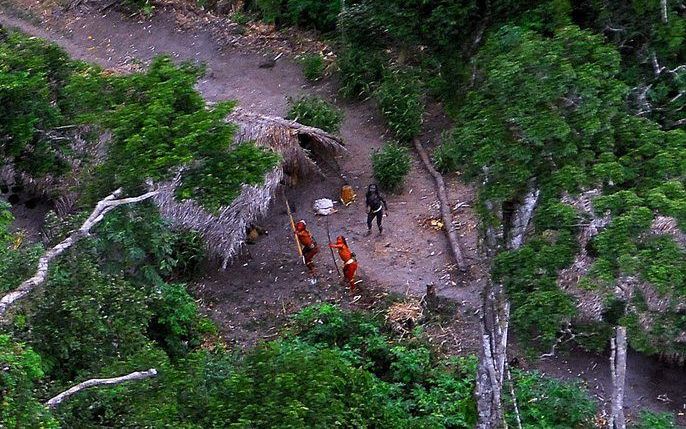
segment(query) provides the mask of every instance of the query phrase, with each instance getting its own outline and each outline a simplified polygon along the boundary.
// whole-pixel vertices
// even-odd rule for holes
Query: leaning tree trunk
[[[608,425],[608,429],[626,429],[626,423],[623,406],[626,372],[626,360],[627,348],[626,327],[617,326],[615,336],[611,341],[611,372],[612,382],[611,413]]]
[[[490,429],[506,426],[502,402],[502,398],[507,350],[507,340],[509,324],[509,301],[502,302],[502,295],[498,290],[501,285],[493,285],[485,291],[486,296],[482,310],[482,321],[481,325],[482,337],[482,353],[477,370],[477,378],[476,391],[478,416],[477,429]]]

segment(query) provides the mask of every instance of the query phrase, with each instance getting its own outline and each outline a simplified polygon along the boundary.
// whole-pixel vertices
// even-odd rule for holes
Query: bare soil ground
[[[394,298],[422,296],[428,283],[434,283],[444,304],[442,314],[432,318],[424,330],[445,353],[474,353],[477,349],[479,333],[478,316],[483,270],[477,247],[477,222],[473,210],[474,190],[454,177],[446,178],[452,205],[460,207],[453,212],[467,256],[475,268],[465,275],[453,270],[444,233],[428,227],[428,220],[439,217],[438,202],[433,181],[415,156],[403,194],[388,196],[389,209],[384,235],[365,237],[364,189],[372,181],[370,155],[388,137],[371,102],[350,103],[336,98],[336,82],[328,78],[314,85],[304,80],[299,64],[286,54],[270,69],[259,68],[265,53],[327,49],[308,37],[295,41],[260,28],[263,34],[250,38],[225,18],[208,15],[176,6],[158,7],[151,19],[140,20],[112,12],[101,14],[87,8],[68,11],[53,3],[22,0],[0,0],[0,23],[57,42],[73,56],[121,72],[140,69],[155,55],[166,53],[176,59],[206,63],[208,72],[197,86],[208,101],[235,99],[244,108],[263,114],[284,115],[288,98],[304,93],[321,95],[335,102],[346,113],[341,133],[350,155],[339,160],[342,174],[358,193],[357,202],[327,218],[332,238],[343,233],[360,261],[360,300],[352,305],[347,290],[341,286],[327,247],[326,219],[314,215],[311,208],[314,199],[326,197],[336,200],[344,179],[335,174],[312,179],[286,192],[297,218],[305,218],[319,244],[317,285],[310,284],[296,253],[282,196],[278,196],[262,225],[270,233],[251,246],[224,272],[211,267],[193,287],[194,293],[218,325],[227,341],[243,348],[276,335],[291,313],[309,303],[326,301],[338,303],[345,307],[375,309]],[[685,370],[666,368],[650,358],[631,356],[626,397],[629,408],[639,405],[666,411],[683,412],[686,395]],[[605,400],[609,389],[607,358],[575,351],[569,355],[532,364],[556,377],[582,379]],[[438,105],[432,105],[427,120],[427,134],[421,138],[428,143],[448,124]],[[30,221],[19,215],[23,228],[38,230],[41,224],[34,215]],[[670,402],[656,399],[666,391]]]

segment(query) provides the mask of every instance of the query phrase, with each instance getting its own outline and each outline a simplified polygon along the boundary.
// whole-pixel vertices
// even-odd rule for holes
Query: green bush
[[[334,30],[336,26],[336,20],[341,7],[340,0],[253,0],[255,6],[262,16],[263,21],[271,24],[284,25],[291,25],[298,26],[302,28],[312,28],[324,32],[329,32]]]
[[[314,54],[311,53],[303,55],[300,59],[300,62],[303,68],[303,73],[306,79],[310,81],[316,81],[322,78],[325,70],[325,65],[323,56],[320,54]]]
[[[305,28],[312,28],[324,32],[329,32],[335,30],[337,17],[341,9],[341,0],[287,0],[285,14],[290,24]]]
[[[34,397],[35,383],[44,376],[41,366],[41,358],[37,353],[22,344],[13,342],[9,336],[0,334],[0,382],[0,423],[2,427],[10,429],[33,428],[55,429],[59,427],[57,423],[50,415],[46,408]]]
[[[276,24],[281,18],[282,14],[282,10],[283,0],[254,0],[255,5],[259,11],[261,15],[264,22],[272,24]]]
[[[417,136],[421,132],[424,107],[420,82],[413,73],[395,71],[386,74],[374,94],[387,125],[399,141],[408,141]]]
[[[633,424],[629,426],[632,429],[676,429],[677,427],[672,414],[668,413],[659,413],[643,410],[639,415],[639,419]]]
[[[199,274],[200,268],[203,262],[207,257],[205,245],[202,235],[194,231],[184,230],[175,231],[168,267],[161,267],[163,273],[168,281],[179,279],[190,280]]]
[[[337,133],[340,129],[343,118],[343,112],[330,103],[320,97],[312,96],[303,96],[297,99],[288,98],[289,109],[286,118],[302,123],[302,124],[318,128],[330,133]]]
[[[411,168],[411,158],[408,149],[396,143],[385,143],[381,149],[372,153],[372,166],[374,175],[380,186],[389,191],[396,192],[401,189],[405,179]]]
[[[546,378],[536,373],[515,372],[514,376],[515,382],[515,389],[520,410],[523,427],[534,428],[581,428],[592,427],[592,420],[596,411],[596,404],[579,384],[564,382],[550,378]],[[509,413],[508,420],[514,427],[515,422],[513,413]]]
[[[338,53],[337,62],[341,80],[340,93],[347,98],[363,98],[368,97],[372,94],[378,83],[382,79],[384,70],[388,61],[383,51],[358,47],[354,45],[344,45]]]

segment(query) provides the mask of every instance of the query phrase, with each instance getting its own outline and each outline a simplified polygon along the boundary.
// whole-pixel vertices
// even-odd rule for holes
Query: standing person
[[[343,269],[344,279],[348,282],[351,292],[353,292],[355,285],[354,278],[358,265],[354,255],[348,246],[347,242],[343,236],[338,236],[335,243],[329,243],[329,247],[333,249],[338,249],[339,256],[344,264]]]
[[[372,222],[375,218],[379,230],[379,234],[383,234],[382,218],[384,215],[384,209],[388,210],[385,199],[381,195],[376,184],[369,184],[366,196],[367,218],[367,222],[368,230],[366,234],[367,236],[371,234]]]
[[[297,239],[302,247],[302,252],[306,266],[311,274],[313,274],[315,266],[313,260],[314,256],[319,252],[319,247],[306,227],[306,222],[303,220],[299,220],[295,226]]]

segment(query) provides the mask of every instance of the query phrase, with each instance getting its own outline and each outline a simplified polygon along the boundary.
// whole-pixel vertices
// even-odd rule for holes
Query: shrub
[[[673,429],[677,428],[672,415],[668,413],[659,413],[643,410],[640,414],[637,422],[629,427],[633,429]]]
[[[286,118],[294,120],[306,125],[319,128],[330,133],[335,133],[339,131],[341,123],[343,119],[343,113],[330,103],[321,98],[314,96],[303,96],[297,99],[289,98],[288,102],[289,106],[289,110]]]
[[[411,166],[411,160],[409,152],[406,148],[396,143],[385,143],[382,149],[371,154],[374,175],[380,186],[389,191],[396,192],[401,188],[405,178],[409,171]]]
[[[262,20],[267,23],[274,24],[278,22],[281,18],[282,12],[282,0],[254,0],[255,5],[261,14],[262,16]]]
[[[281,24],[294,25],[305,28],[312,28],[324,32],[334,31],[337,17],[340,10],[340,0],[253,0],[256,7],[262,16],[263,21],[267,23],[281,25]]]
[[[290,24],[306,28],[310,27],[323,32],[333,31],[336,27],[336,20],[341,8],[340,0],[287,0],[287,8],[286,15]]]
[[[320,54],[306,54],[299,60],[303,68],[303,73],[306,79],[310,81],[316,81],[322,78],[324,73],[325,68],[324,57]]]
[[[583,388],[577,384],[564,382],[550,378],[546,378],[536,373],[515,372],[515,379],[517,400],[520,406],[521,419],[524,427],[551,428],[579,428],[592,426],[592,419],[596,410],[596,405]],[[508,417],[509,422],[514,425],[512,412]]]
[[[59,426],[47,410],[34,396],[35,382],[44,376],[41,366],[41,358],[37,353],[22,344],[16,343],[7,335],[0,335],[0,383],[1,398],[0,403],[0,422],[3,428],[58,428]]]
[[[373,50],[361,48],[353,45],[347,45],[342,48],[338,55],[337,62],[340,74],[341,84],[339,91],[344,97],[351,98],[361,98],[370,96],[382,77],[387,60],[385,54],[380,50]]]
[[[424,109],[420,84],[413,74],[406,72],[395,72],[387,73],[375,93],[382,114],[388,126],[397,138],[402,141],[408,141],[415,137],[421,132],[422,120]]]
[[[199,269],[206,256],[205,246],[202,235],[199,232],[184,230],[175,231],[174,238],[170,255],[170,265],[167,270],[169,273],[168,277],[172,280],[177,279],[191,279],[199,273]]]

